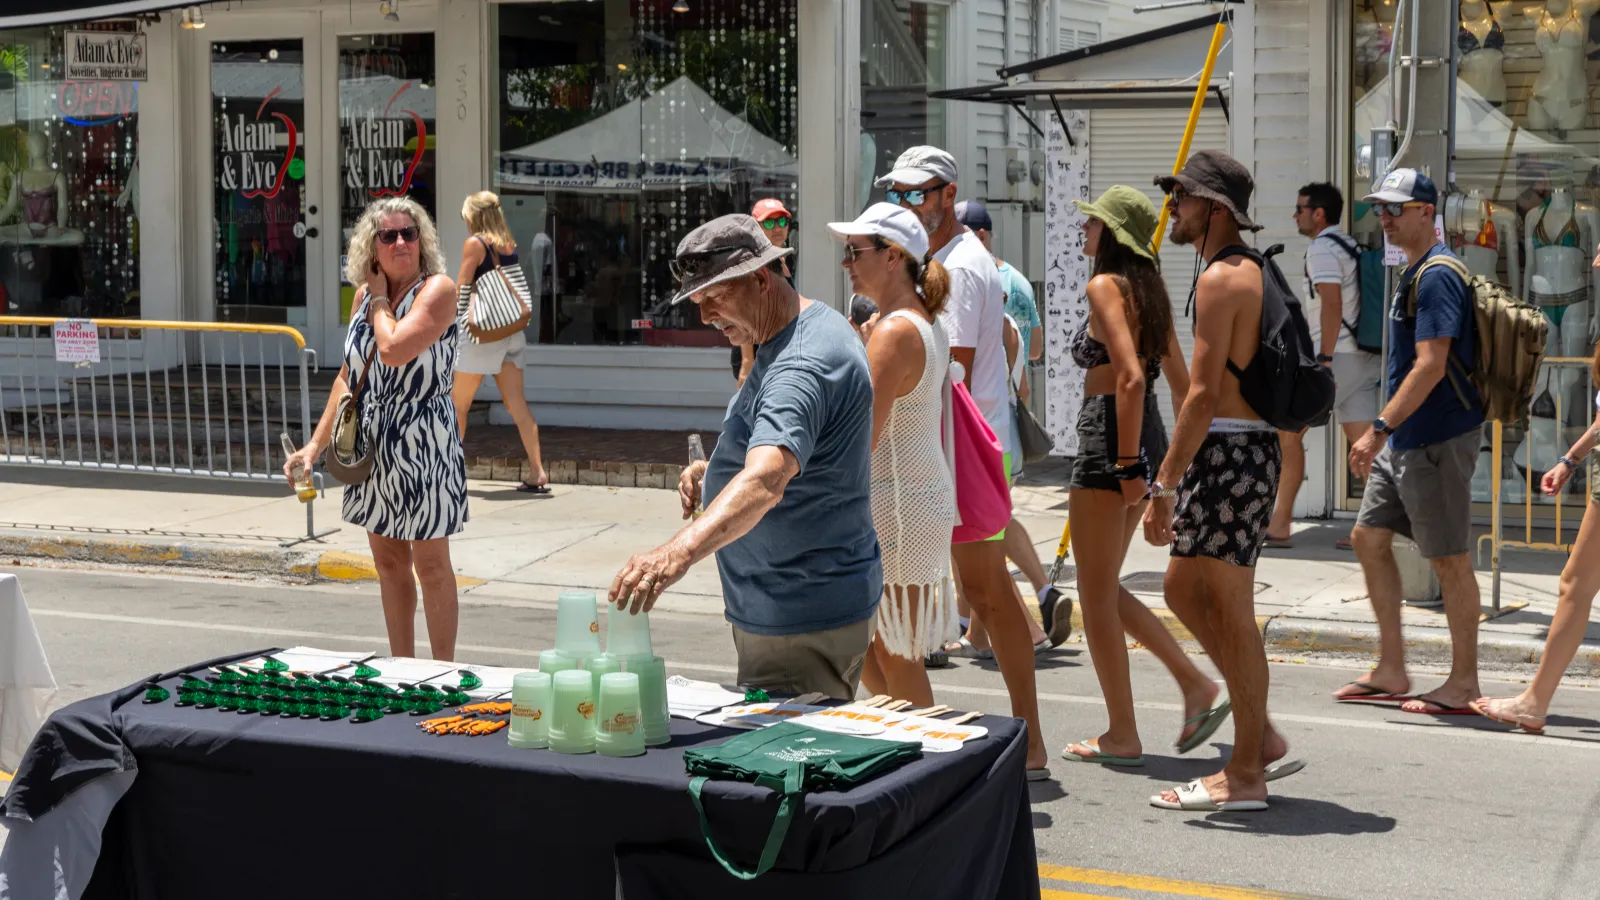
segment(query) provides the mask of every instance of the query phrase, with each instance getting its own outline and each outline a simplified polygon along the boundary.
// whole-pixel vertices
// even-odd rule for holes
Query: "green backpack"
[[[1415,320],[1417,308],[1416,287],[1422,274],[1435,266],[1448,268],[1465,282],[1473,298],[1475,325],[1475,349],[1473,370],[1465,374],[1478,390],[1486,419],[1514,422],[1524,419],[1529,412],[1546,348],[1548,320],[1540,309],[1512,295],[1506,287],[1469,271],[1462,261],[1445,253],[1426,260],[1406,286],[1405,305],[1407,320]],[[1470,406],[1454,371],[1462,366],[1453,352],[1446,375],[1464,406]]]
[[[685,767],[692,777],[688,790],[699,815],[703,836],[714,858],[733,876],[748,881],[768,871],[775,863],[785,837],[807,791],[844,791],[921,757],[922,745],[917,741],[875,740],[829,732],[787,722],[737,736],[719,745],[685,751]],[[752,782],[781,793],[779,809],[755,869],[746,871],[733,864],[715,841],[701,799],[703,785],[711,778]]]

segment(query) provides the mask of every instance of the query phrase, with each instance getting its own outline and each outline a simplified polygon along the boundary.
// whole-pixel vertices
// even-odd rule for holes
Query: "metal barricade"
[[[1500,599],[1503,548],[1509,548],[1569,553],[1587,501],[1587,467],[1580,467],[1565,487],[1552,498],[1543,498],[1540,482],[1535,479],[1534,453],[1543,449],[1551,460],[1564,454],[1574,441],[1568,439],[1576,426],[1566,426],[1566,414],[1569,410],[1567,380],[1585,385],[1582,395],[1585,427],[1593,427],[1595,386],[1591,376],[1591,359],[1583,357],[1547,357],[1542,364],[1541,384],[1547,387],[1555,408],[1553,434],[1541,441],[1531,417],[1523,441],[1528,447],[1527,465],[1523,466],[1523,531],[1521,539],[1504,537],[1504,487],[1503,483],[1506,424],[1498,420],[1492,422],[1491,465],[1491,532],[1478,538],[1480,555],[1485,542],[1490,545],[1492,580],[1492,611],[1485,618],[1491,618],[1525,607],[1527,603],[1518,603],[1502,609]],[[1554,526],[1554,541],[1544,541],[1535,539],[1536,519],[1542,519],[1547,511],[1550,518],[1540,528]],[[1578,496],[1578,513],[1575,518],[1567,511],[1568,495]],[[1566,528],[1571,523],[1571,540],[1566,537]]]
[[[304,443],[319,419],[322,406],[313,407],[312,376],[318,371],[315,351],[295,328],[276,325],[0,316],[0,464],[92,469],[281,483],[284,458],[279,434],[288,434],[296,448]],[[306,503],[306,534],[282,543],[286,547],[333,533],[334,529],[316,531],[313,500]],[[74,340],[53,341],[56,325],[75,330]],[[322,496],[323,475],[312,473],[313,482]],[[68,353],[68,361],[57,361],[58,350]]]

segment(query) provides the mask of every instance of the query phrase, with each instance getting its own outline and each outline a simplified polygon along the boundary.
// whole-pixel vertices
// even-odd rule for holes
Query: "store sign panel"
[[[148,81],[148,73],[146,37],[145,33],[73,31],[67,31],[64,35],[66,78],[73,80],[100,81]]]
[[[365,191],[370,198],[405,195],[410,189],[412,180],[428,149],[429,133],[423,115],[407,106],[405,95],[415,82],[407,82],[390,100],[381,112],[347,113],[341,117],[342,147],[345,158],[342,168],[346,187],[354,191]]]
[[[217,123],[217,181],[224,190],[240,191],[244,198],[276,197],[282,189],[286,178],[295,174],[299,144],[299,129],[290,117],[274,110],[266,119],[260,115],[279,92],[276,88],[262,103],[254,117],[241,114],[219,116]]]
[[[506,183],[541,187],[600,188],[619,190],[635,190],[648,187],[688,184],[729,184],[733,181],[734,164],[715,160],[641,162],[613,161],[584,163],[565,161],[522,159],[502,156],[499,160],[500,179]]]

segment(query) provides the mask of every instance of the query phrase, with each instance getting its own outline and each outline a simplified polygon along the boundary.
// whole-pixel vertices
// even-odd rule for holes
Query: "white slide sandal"
[[[1266,810],[1269,804],[1264,800],[1215,801],[1199,779],[1173,789],[1178,799],[1176,803],[1165,800],[1160,793],[1150,796],[1150,804],[1157,808],[1173,810],[1217,812],[1241,812]]]

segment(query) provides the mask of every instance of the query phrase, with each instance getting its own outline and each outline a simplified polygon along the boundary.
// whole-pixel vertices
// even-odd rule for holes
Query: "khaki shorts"
[[[1475,428],[1462,436],[1416,449],[1395,451],[1387,444],[1378,454],[1366,483],[1357,525],[1388,530],[1414,540],[1425,560],[1468,554],[1470,547],[1471,517],[1471,482],[1479,454],[1480,430]]]
[[[455,371],[486,376],[498,375],[506,361],[510,361],[519,369],[525,369],[523,357],[527,344],[525,334],[518,332],[500,340],[487,343],[474,343],[464,329],[458,330],[457,354]]]
[[[827,631],[779,636],[752,634],[732,625],[732,633],[738,659],[737,681],[741,685],[779,693],[797,695],[818,691],[832,698],[849,701],[854,699],[876,622],[875,614],[860,622]]]
[[[1590,492],[1590,501],[1600,505],[1600,447],[1591,450],[1588,459],[1588,471],[1587,475]]]
[[[1369,423],[1379,415],[1378,397],[1381,374],[1381,363],[1377,354],[1357,350],[1354,352],[1335,352],[1330,366],[1336,381],[1336,396],[1333,410],[1338,423]]]

